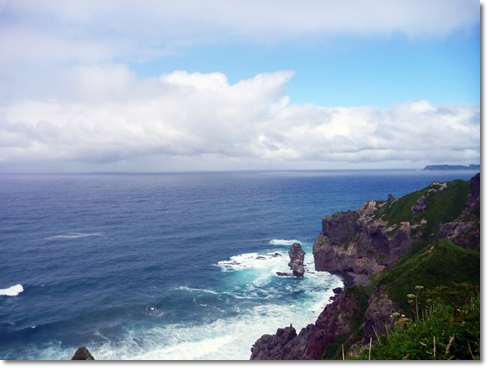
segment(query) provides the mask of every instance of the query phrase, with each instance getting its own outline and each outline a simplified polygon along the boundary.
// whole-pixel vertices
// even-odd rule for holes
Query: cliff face
[[[332,303],[326,306],[319,316],[315,324],[310,324],[304,328],[297,334],[295,329],[291,326],[284,329],[278,329],[276,335],[264,335],[256,341],[251,350],[251,360],[315,360],[320,359],[323,355],[325,346],[329,344],[337,338],[342,338],[347,339],[352,331],[353,316],[358,313],[364,313],[364,309],[367,301],[364,295],[353,292],[347,292],[338,295]]]
[[[462,188],[450,188],[461,185],[455,182],[447,183],[435,182],[423,190],[400,199],[395,199],[390,196],[388,201],[371,200],[363,205],[357,210],[337,213],[331,216],[325,216],[322,221],[322,229],[313,247],[316,270],[326,271],[343,276],[346,286],[357,284],[369,285],[369,277],[396,263],[399,258],[408,252],[413,242],[430,238],[447,239],[459,246],[469,249],[479,249],[480,239],[480,173],[471,178],[468,192],[464,192]],[[455,203],[460,202],[460,206]]]
[[[397,259],[408,251],[412,242],[410,235],[410,225],[407,221],[401,223],[397,232],[391,236],[387,235],[387,222],[380,219],[375,219],[374,215],[378,210],[378,208],[392,203],[393,199],[388,202],[383,202],[379,204],[374,200],[367,202],[357,210],[353,211],[341,212],[331,216],[325,216],[322,221],[322,229],[313,247],[316,271],[328,271],[332,273],[341,275],[344,279],[346,286],[357,284],[364,285],[369,284],[369,277],[379,272],[389,265],[395,263]]]
[[[437,239],[445,238],[457,245],[467,249],[471,249],[480,250],[480,197],[481,193],[480,182],[480,172],[470,180],[470,187],[471,191],[467,200],[466,206],[460,216],[454,221],[446,223],[441,225],[437,234]]]
[[[388,201],[369,201],[356,210],[341,212],[323,218],[321,231],[313,247],[316,270],[329,272],[342,276],[346,286],[344,292],[336,297],[332,303],[326,306],[315,323],[309,325],[297,334],[292,326],[274,335],[264,335],[253,344],[251,359],[292,360],[319,359],[340,359],[337,352],[340,347],[364,345],[393,325],[392,314],[398,308],[389,296],[388,285],[384,282],[372,285],[372,292],[366,293],[364,287],[371,283],[371,276],[380,275],[392,267],[415,245],[420,248],[427,246],[431,256],[437,239],[445,239],[462,248],[480,250],[480,173],[468,183],[460,180],[446,183],[435,182],[423,189],[395,200],[390,194]],[[448,265],[443,272],[449,273]],[[427,258],[420,253],[420,259]]]

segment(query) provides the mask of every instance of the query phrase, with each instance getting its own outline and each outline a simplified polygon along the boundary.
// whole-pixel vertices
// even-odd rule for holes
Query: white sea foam
[[[332,288],[342,285],[339,279],[326,273],[317,272],[300,284],[306,297],[300,298],[293,302],[285,303],[258,304],[243,310],[236,309],[235,315],[230,318],[222,318],[208,324],[187,325],[175,324],[130,332],[122,340],[115,343],[110,341],[91,351],[97,359],[164,360],[248,360],[251,354],[251,348],[255,341],[264,334],[274,334],[278,328],[293,325],[298,332],[309,324],[314,322],[333,294]],[[313,292],[308,290],[315,287],[320,289],[326,286],[330,289]]]
[[[269,241],[270,246],[271,245],[290,246],[294,244],[295,243],[300,243],[300,241],[298,240],[293,240],[277,239],[273,239]]]
[[[47,237],[46,240],[59,240],[74,239],[87,237],[102,236],[104,236],[100,233],[67,233],[69,234],[64,234]]]
[[[0,289],[0,296],[16,296],[25,290],[21,284],[17,284],[6,289]]]
[[[263,334],[275,334],[277,329],[293,325],[298,332],[309,324],[313,323],[334,294],[332,288],[343,286],[340,279],[325,272],[315,271],[311,251],[310,244],[305,244],[303,249],[307,252],[305,257],[306,269],[305,277],[299,279],[295,277],[281,278],[275,271],[291,272],[287,264],[289,260],[288,254],[272,252],[266,254],[248,253],[235,256],[218,264],[229,283],[224,290],[183,286],[174,289],[180,292],[190,294],[197,305],[204,310],[217,309],[221,315],[210,312],[215,318],[210,322],[192,323],[184,324],[166,323],[163,315],[160,323],[149,327],[142,327],[137,324],[124,327],[125,332],[117,336],[116,340],[105,336],[101,333],[97,334],[100,343],[89,347],[91,353],[99,360],[249,360],[252,346]],[[223,310],[221,304],[211,298],[221,296],[231,296],[230,301],[235,301],[235,306],[229,305]],[[70,355],[63,349],[48,359],[57,358]],[[145,312],[149,314],[158,312],[155,307],[147,306]]]
[[[180,290],[192,292],[203,292],[213,294],[219,294],[218,292],[211,290],[207,289],[193,288],[186,286],[179,286],[181,287],[176,287],[175,290]]]
[[[287,263],[284,256],[281,252],[274,252],[266,254],[249,253],[233,256],[228,260],[218,262],[218,266],[221,267],[222,271],[237,271],[249,269],[263,269],[272,267],[277,268],[275,267],[282,268],[282,265]]]
[[[301,329],[314,322],[333,294],[332,289],[342,285],[340,279],[325,272],[306,273],[306,277],[297,282],[296,278],[282,279],[290,281],[281,290],[269,284],[260,289],[254,281],[247,285],[242,285],[241,295],[250,295],[260,290],[274,296],[292,291],[302,294],[299,298],[282,300],[261,296],[261,300],[267,302],[246,304],[241,308],[234,308],[233,313],[208,323],[188,324],[167,324],[155,325],[149,328],[134,327],[126,326],[124,335],[119,335],[117,340],[98,334],[99,344],[89,346],[91,352],[97,360],[230,360],[249,360],[252,346],[263,334],[275,334],[277,329],[293,325],[298,334]],[[72,349],[68,351],[60,347],[52,350],[43,359],[58,359],[65,356],[69,359],[73,353]],[[269,276],[270,269],[246,270],[234,272],[237,277],[248,277],[251,270],[257,279],[263,272]],[[178,290],[193,294],[197,292],[216,294],[214,290],[192,288],[184,286]],[[225,291],[221,293],[238,295],[237,291],[233,292]],[[202,304],[201,308],[209,308]]]

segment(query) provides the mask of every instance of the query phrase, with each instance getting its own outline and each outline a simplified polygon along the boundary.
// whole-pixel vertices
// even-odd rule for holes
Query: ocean
[[[370,199],[387,199],[389,194],[398,197],[423,188],[436,180],[470,179],[477,172],[465,171],[380,170],[352,171],[269,171],[143,174],[0,174],[0,360],[69,360],[79,346],[86,345],[97,360],[248,360],[252,345],[262,334],[274,334],[278,328],[293,325],[298,331],[315,320],[334,294],[332,289],[342,286],[341,279],[326,272],[314,271],[312,245],[321,229],[322,216],[343,210],[356,209]],[[293,242],[299,242],[306,253],[306,272],[303,278],[277,276],[276,272],[290,272],[288,251]]]

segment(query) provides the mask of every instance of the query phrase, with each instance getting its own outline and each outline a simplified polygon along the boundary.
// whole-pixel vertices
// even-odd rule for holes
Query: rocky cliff
[[[340,359],[339,354],[354,354],[354,349],[363,347],[375,336],[383,333],[393,324],[392,313],[401,309],[400,298],[407,294],[400,286],[396,287],[401,290],[397,298],[392,290],[393,280],[413,274],[421,278],[423,273],[405,266],[396,273],[404,276],[395,276],[395,272],[382,277],[386,271],[395,270],[395,266],[403,256],[410,256],[414,265],[423,262],[420,269],[429,270],[434,264],[438,266],[436,278],[421,280],[434,287],[453,276],[451,268],[459,268],[459,262],[464,263],[455,256],[442,258],[446,244],[437,242],[444,238],[456,246],[474,250],[469,256],[478,262],[470,262],[473,272],[467,272],[466,281],[472,274],[479,279],[479,258],[480,240],[480,173],[467,182],[460,180],[444,183],[435,182],[421,190],[397,199],[390,195],[386,201],[373,200],[366,203],[356,210],[341,212],[323,218],[321,231],[313,247],[316,270],[329,272],[342,276],[347,287],[332,303],[326,306],[314,324],[310,324],[298,333],[292,326],[280,329],[273,335],[263,335],[252,347],[250,360],[287,360]],[[408,279],[401,284],[407,291],[411,286]],[[463,274],[458,272],[459,282],[464,282]],[[411,283],[419,281],[414,276]],[[372,282],[374,276],[379,281]]]
[[[375,219],[375,215],[379,207],[390,205],[395,201],[392,199],[388,202],[379,203],[374,200],[367,202],[357,210],[337,213],[331,216],[324,217],[322,221],[322,229],[313,247],[316,271],[326,271],[343,276],[346,286],[357,284],[367,285],[370,276],[379,272],[389,265],[393,264],[399,257],[406,253],[412,242],[410,235],[410,224],[406,222],[401,223],[394,235],[388,236],[388,223],[382,219]]]

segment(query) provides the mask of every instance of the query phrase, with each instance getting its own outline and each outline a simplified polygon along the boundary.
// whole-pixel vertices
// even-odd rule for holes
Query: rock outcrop
[[[72,360],[96,360],[85,346],[82,346],[78,348],[71,359]]]
[[[315,324],[310,324],[304,328],[297,334],[295,329],[291,326],[284,329],[279,329],[275,335],[264,335],[256,341],[251,350],[251,360],[316,360],[321,359],[324,353],[324,347],[335,339],[341,337],[347,337],[352,331],[353,316],[364,311],[367,301],[361,293],[350,292],[346,292],[338,295],[333,303],[327,305],[318,318]]]
[[[300,342],[299,339],[295,339],[297,335],[296,330],[291,326],[284,328],[278,328],[276,334],[273,335],[265,334],[258,340],[256,342],[251,349],[251,360],[303,360],[304,356],[304,348],[300,346]]]
[[[375,219],[374,215],[378,209],[377,201],[373,200],[366,203],[357,210],[352,210],[324,217],[322,221],[322,230],[313,246],[313,252],[316,270],[321,271],[327,271],[342,276],[347,287],[355,284],[368,285],[370,276],[379,272],[389,265],[393,263],[401,256],[407,252],[412,242],[410,235],[410,228],[409,223],[403,223],[397,231],[390,237],[387,233],[387,223],[380,219]],[[391,197],[388,203],[392,203]]]
[[[288,265],[293,272],[293,275],[297,277],[303,277],[305,272],[304,265],[304,261],[305,253],[299,243],[294,243],[290,248],[289,253],[290,261]]]
[[[442,224],[439,228],[436,238],[439,239],[445,238],[457,245],[467,249],[471,249],[480,250],[480,197],[481,193],[480,184],[480,172],[470,180],[470,189],[471,191],[467,199],[466,206],[460,216],[454,221]]]
[[[369,201],[357,210],[341,212],[323,218],[321,230],[313,247],[313,252],[316,270],[325,271],[342,276],[346,287],[341,293],[334,296],[332,302],[325,307],[314,324],[309,324],[298,333],[292,326],[278,330],[276,335],[263,335],[252,347],[251,360],[296,360],[339,359],[338,350],[345,345],[352,349],[356,346],[363,347],[380,334],[384,333],[395,324],[392,317],[395,307],[384,284],[377,284],[369,295],[363,286],[369,285],[372,276],[395,264],[399,258],[407,253],[414,242],[421,242],[427,239],[446,238],[456,245],[469,249],[480,250],[480,173],[470,181],[470,192],[466,200],[466,184],[462,183],[447,196],[439,196],[449,191],[447,183],[434,182],[430,186],[410,197],[397,199],[390,194],[387,201]],[[444,216],[446,212],[439,216],[439,208],[447,202],[458,202],[464,198],[465,208],[447,207],[449,217]],[[449,222],[443,223],[438,219],[449,218]]]

